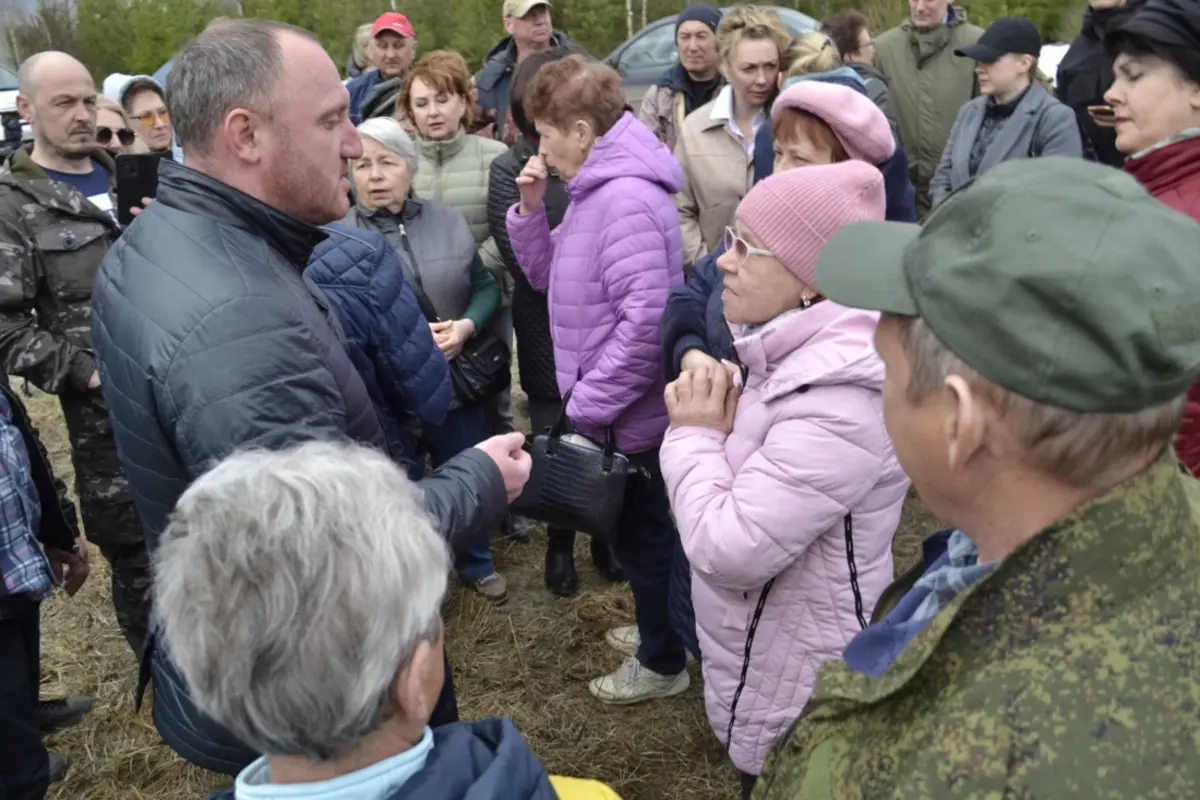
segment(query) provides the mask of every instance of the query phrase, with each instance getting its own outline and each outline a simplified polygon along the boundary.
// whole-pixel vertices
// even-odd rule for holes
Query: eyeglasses
[[[96,130],[96,140],[99,145],[104,146],[108,146],[115,134],[121,146],[127,147],[133,144],[135,140],[135,134],[132,129],[123,127],[115,130],[100,125]]]
[[[726,227],[724,237],[724,245],[727,252],[733,253],[738,263],[743,264],[751,255],[758,256],[775,257],[771,251],[753,246],[735,232],[732,227]]]
[[[156,118],[162,121],[163,124],[170,124],[170,115],[168,110],[164,108],[156,110],[148,111],[137,116],[135,118],[144,128],[152,128],[156,123]]]

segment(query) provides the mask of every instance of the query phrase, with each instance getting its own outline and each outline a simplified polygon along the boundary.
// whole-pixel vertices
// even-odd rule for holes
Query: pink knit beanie
[[[896,149],[896,143],[886,116],[866,95],[849,87],[806,79],[789,86],[778,96],[771,109],[772,122],[778,121],[783,109],[791,108],[808,112],[825,122],[830,127],[850,158],[876,165],[892,157]]]
[[[886,203],[883,176],[877,168],[862,161],[851,160],[831,165],[801,167],[774,174],[756,184],[739,204],[736,216],[789,271],[805,284],[820,291],[814,275],[817,258],[826,241],[842,226],[855,221],[884,219]]]

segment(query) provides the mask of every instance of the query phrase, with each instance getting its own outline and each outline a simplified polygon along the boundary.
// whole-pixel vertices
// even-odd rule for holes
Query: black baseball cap
[[[1042,42],[1040,34],[1036,26],[1030,19],[1022,17],[1006,17],[998,19],[988,27],[975,43],[955,50],[955,55],[983,62],[992,62],[1007,54],[1026,54],[1036,58],[1040,56]]]

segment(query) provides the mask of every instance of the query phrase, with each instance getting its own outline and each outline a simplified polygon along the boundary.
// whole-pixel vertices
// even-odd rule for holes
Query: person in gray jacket
[[[344,161],[362,155],[362,144],[348,117],[348,95],[331,60],[311,33],[280,23],[238,18],[208,27],[179,52],[167,87],[177,134],[188,155],[188,166],[163,162],[157,196],[108,252],[93,289],[92,332],[102,389],[110,410],[119,458],[131,485],[152,553],[178,498],[193,480],[236,448],[277,448],[308,439],[351,440],[386,452],[386,438],[368,392],[347,352],[343,328],[322,291],[302,276],[314,247],[329,234],[317,227],[343,217],[349,207]],[[442,534],[458,545],[497,526],[530,473],[520,434],[509,434],[468,449],[419,484],[426,509]],[[185,758],[211,771],[235,774],[259,755],[198,710],[170,657],[170,644],[151,631],[143,659],[139,695],[152,673],[155,684],[153,719],[165,742]],[[458,718],[452,687],[440,699],[435,715],[443,722]]]
[[[1074,112],[1060,102],[1037,78],[1037,62],[1042,46],[1040,34],[1032,21],[1026,18],[1008,17],[996,20],[975,43],[955,51],[956,56],[974,59],[981,94],[961,107],[930,185],[930,199],[933,207],[989,169],[1008,160],[1052,155],[1083,157],[1083,145]]]

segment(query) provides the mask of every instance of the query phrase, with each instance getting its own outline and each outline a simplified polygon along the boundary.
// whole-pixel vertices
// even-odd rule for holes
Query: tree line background
[[[17,61],[44,49],[58,49],[74,54],[92,70],[98,82],[112,72],[151,74],[212,19],[221,15],[267,18],[291,23],[315,32],[338,65],[344,65],[351,50],[355,27],[394,7],[392,0],[38,0],[36,7],[28,12],[9,11],[3,19],[6,42]],[[501,0],[401,0],[394,5],[412,21],[422,50],[451,49],[462,53],[471,65],[479,65],[485,53],[504,35],[500,17]],[[603,57],[626,39],[630,19],[634,28],[682,10],[688,0],[554,0],[553,23],[596,56]],[[970,21],[984,26],[1000,16],[1027,16],[1037,23],[1046,41],[1069,41],[1078,29],[1084,3],[1079,0],[967,0]],[[866,14],[876,32],[901,22],[908,14],[907,0],[782,0],[774,4],[794,7],[818,19],[836,11],[855,8]]]

